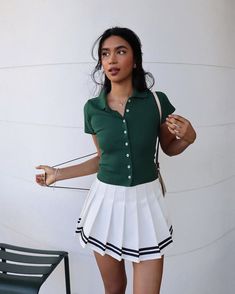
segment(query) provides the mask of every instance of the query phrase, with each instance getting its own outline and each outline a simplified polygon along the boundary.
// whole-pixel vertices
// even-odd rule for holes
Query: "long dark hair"
[[[92,79],[96,84],[101,86],[101,89],[105,90],[106,93],[110,92],[111,88],[111,83],[107,76],[104,77],[104,81],[97,81],[96,76],[102,68],[101,57],[101,52],[102,46],[105,40],[111,36],[118,36],[122,38],[128,42],[131,47],[133,51],[134,61],[136,66],[133,70],[132,77],[132,81],[133,87],[139,91],[143,91],[150,88],[154,85],[154,78],[151,73],[144,71],[142,64],[142,53],[141,46],[142,48],[141,42],[138,36],[131,30],[127,28],[118,27],[114,27],[106,30],[95,42],[92,48],[92,55],[93,59],[97,61],[97,63],[92,73]],[[98,62],[95,57],[94,50],[98,43]]]

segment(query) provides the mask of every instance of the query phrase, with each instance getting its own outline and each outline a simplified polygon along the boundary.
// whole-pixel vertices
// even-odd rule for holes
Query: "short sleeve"
[[[87,101],[84,106],[84,129],[85,133],[91,134],[95,134],[95,133],[91,125],[91,116],[89,104],[89,101]]]
[[[161,92],[157,92],[158,98],[159,98],[162,110],[162,118],[161,123],[164,123],[168,115],[172,114],[175,110],[175,108],[171,103],[165,93]]]

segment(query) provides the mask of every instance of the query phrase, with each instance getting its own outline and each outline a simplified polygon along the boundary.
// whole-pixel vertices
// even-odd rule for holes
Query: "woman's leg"
[[[159,294],[160,292],[161,283],[163,270],[163,264],[164,258],[162,255],[162,258],[158,259],[154,259],[150,260],[142,261],[138,263],[133,262],[133,294]]]
[[[98,267],[100,271],[104,285],[105,290],[105,294],[125,294],[125,291],[127,283],[127,278],[126,276],[124,260],[119,261],[108,255],[106,255],[102,256],[102,255],[94,251],[94,253]]]

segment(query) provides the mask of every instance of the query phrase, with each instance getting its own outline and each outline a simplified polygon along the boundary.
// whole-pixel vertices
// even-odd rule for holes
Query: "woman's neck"
[[[130,97],[133,91],[132,81],[124,83],[112,83],[111,87],[110,96],[114,99],[121,99]]]

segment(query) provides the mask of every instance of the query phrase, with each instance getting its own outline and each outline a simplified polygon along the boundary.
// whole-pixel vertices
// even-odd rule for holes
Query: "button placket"
[[[124,146],[128,149],[124,149],[126,150],[125,155],[128,164],[127,165],[127,179],[130,180],[131,180],[132,177],[131,172],[131,165],[130,152],[129,145],[128,134],[126,122],[126,119],[123,119],[124,131],[123,130],[124,134]],[[126,109],[126,112],[129,112],[129,109]],[[129,100],[128,101],[129,103]]]
[[[126,104],[127,109],[126,107],[125,112],[128,113],[130,112],[130,104],[129,106]],[[129,98],[127,102],[130,103],[131,103],[131,99]]]

